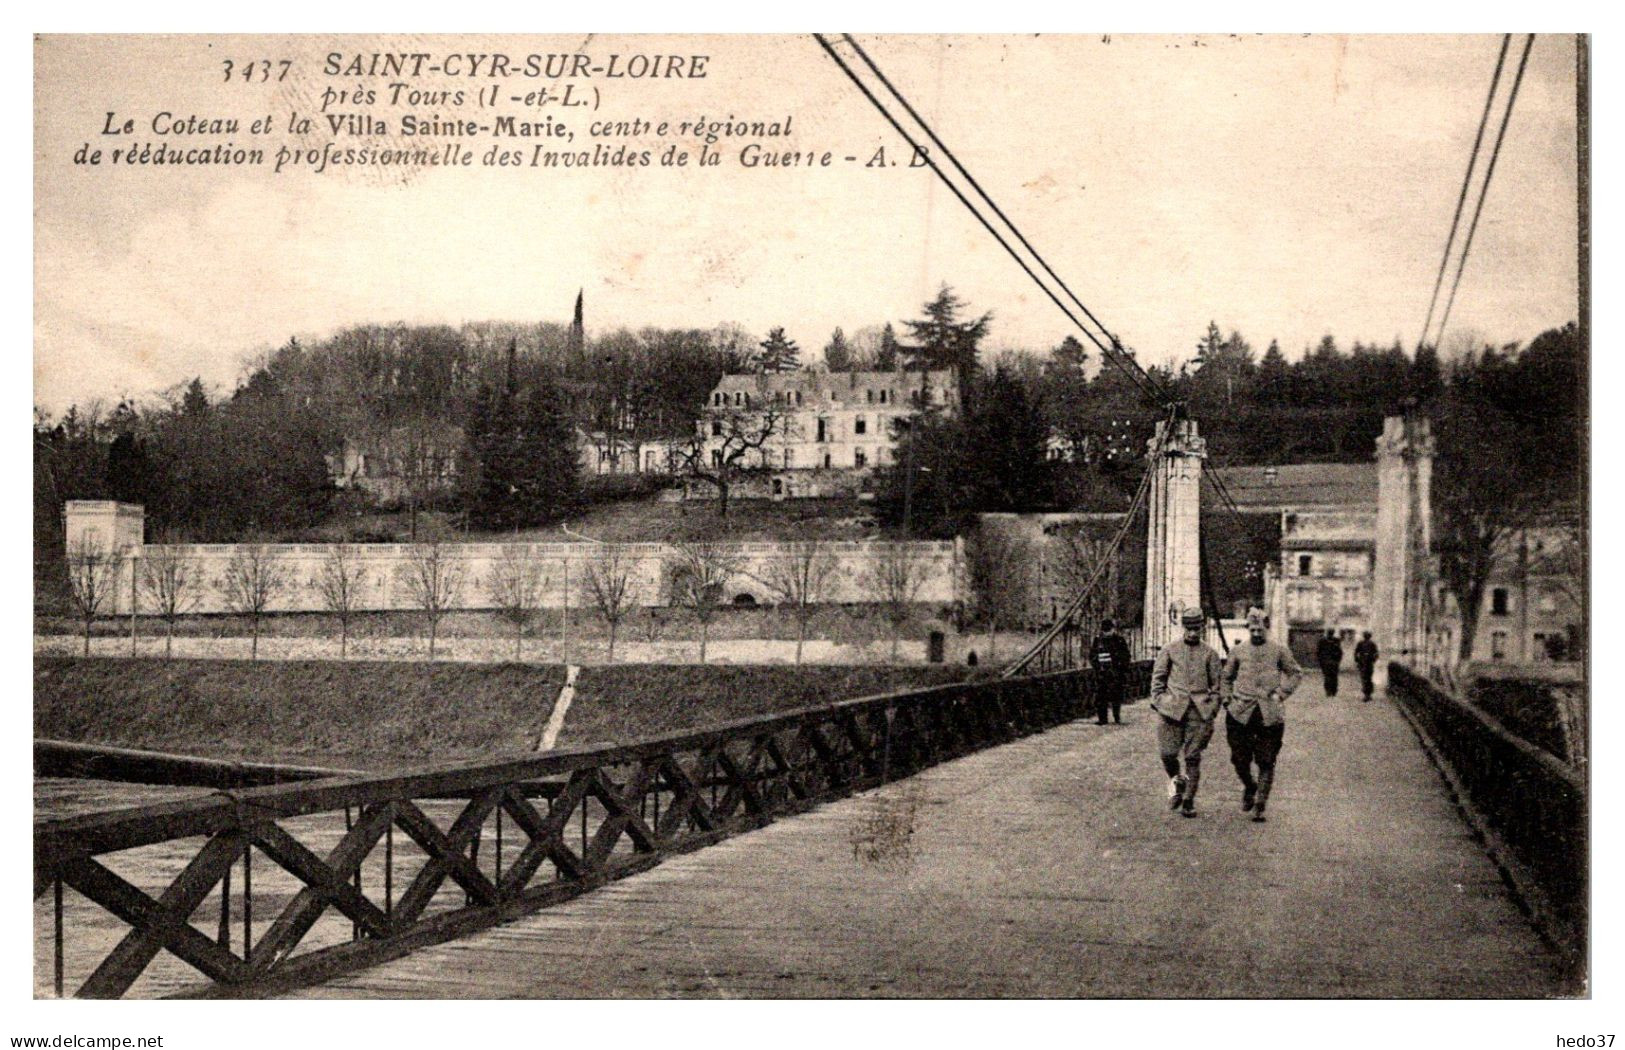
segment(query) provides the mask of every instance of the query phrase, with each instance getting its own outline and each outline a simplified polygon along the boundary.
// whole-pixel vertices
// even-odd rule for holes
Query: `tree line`
[[[580,506],[577,432],[611,456],[652,438],[693,438],[708,395],[724,373],[804,369],[954,369],[961,394],[957,412],[935,404],[894,422],[895,456],[874,472],[875,510],[881,524],[909,535],[945,537],[963,531],[971,515],[988,511],[1122,510],[1142,470],[1146,440],[1166,407],[1148,402],[1121,369],[1067,335],[1049,349],[984,352],[995,314],[974,311],[945,284],[915,319],[831,334],[819,360],[803,362],[801,349],[777,326],[761,339],[741,328],[614,330],[588,341],[578,327],[548,323],[448,326],[353,326],[307,347],[295,339],[254,361],[232,393],[214,399],[196,378],[151,405],[75,406],[55,420],[37,412],[34,431],[36,564],[56,567],[35,577],[46,595],[61,587],[61,506],[66,499],[107,498],[146,504],[153,538],[202,542],[289,536],[322,524],[340,504],[329,462],[348,440],[392,450],[411,510],[438,497],[476,529],[501,530],[548,522]],[[1440,448],[1436,496],[1445,572],[1469,601],[1510,521],[1579,498],[1586,354],[1572,323],[1520,345],[1478,347],[1443,362],[1436,348],[1354,343],[1345,350],[1330,334],[1291,362],[1273,339],[1259,354],[1247,336],[1209,323],[1177,365],[1147,365],[1147,371],[1200,421],[1213,465],[1369,460],[1384,417],[1409,407],[1434,416]],[[698,481],[724,476],[696,452],[688,463]],[[443,463],[447,441],[456,446],[456,464]],[[759,458],[740,453],[740,472]]]

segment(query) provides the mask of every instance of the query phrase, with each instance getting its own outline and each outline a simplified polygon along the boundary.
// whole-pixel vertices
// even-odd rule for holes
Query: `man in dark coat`
[[[1327,697],[1335,697],[1338,692],[1338,678],[1343,657],[1343,650],[1335,631],[1329,629],[1317,645],[1316,659],[1323,676],[1324,690]]]
[[[1100,725],[1107,724],[1108,708],[1116,724],[1121,724],[1121,708],[1131,657],[1126,640],[1116,632],[1114,621],[1107,619],[1101,622],[1101,632],[1093,641],[1090,652],[1090,662],[1095,672],[1095,684],[1097,703],[1097,720]]]
[[[1374,642],[1370,631],[1365,631],[1361,640],[1356,646],[1354,652],[1354,660],[1359,673],[1364,701],[1371,701],[1374,690],[1374,669],[1378,660],[1378,649]]]

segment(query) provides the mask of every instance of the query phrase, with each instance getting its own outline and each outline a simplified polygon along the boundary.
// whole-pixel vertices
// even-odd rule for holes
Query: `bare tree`
[[[527,548],[515,545],[507,545],[496,562],[487,583],[487,595],[499,618],[512,625],[515,631],[515,661],[522,658],[523,629],[534,619],[539,606],[543,577],[540,565],[530,558]]]
[[[260,543],[241,544],[225,569],[225,594],[227,605],[232,611],[251,618],[251,659],[256,659],[260,621],[271,605],[286,587],[287,577],[283,567],[269,547]]]
[[[1589,545],[1586,533],[1586,522],[1580,514],[1552,515],[1553,524],[1548,531],[1548,545],[1542,557],[1537,557],[1531,565],[1531,570],[1543,574],[1549,574],[1552,585],[1577,609],[1584,609],[1589,578]]]
[[[464,579],[464,566],[461,558],[456,556],[451,546],[436,532],[409,546],[406,561],[397,570],[397,577],[415,608],[423,613],[428,627],[429,660],[435,659],[438,624],[459,599]]]
[[[68,597],[83,625],[84,655],[89,657],[91,631],[94,621],[106,608],[113,599],[119,581],[121,556],[82,535],[70,548],[67,555]]]
[[[703,665],[706,661],[709,627],[723,603],[725,584],[740,571],[740,560],[725,549],[715,544],[697,543],[677,543],[675,564],[671,568],[673,597],[678,604],[690,609],[701,626],[699,658]]]
[[[686,448],[677,453],[678,473],[708,483],[716,489],[719,502],[719,516],[726,517],[732,490],[744,477],[771,469],[769,444],[774,437],[789,435],[792,418],[771,407],[755,408],[713,408],[696,423],[696,430]]]
[[[613,663],[618,626],[633,606],[632,589],[632,574],[635,563],[617,545],[605,544],[585,564],[585,584],[588,595],[600,617],[608,627],[608,660]]]
[[[315,579],[316,589],[325,608],[339,619],[341,630],[341,659],[347,658],[347,643],[350,623],[358,609],[361,590],[365,582],[365,572],[357,550],[350,545],[341,543],[330,546]]]
[[[997,628],[1001,619],[1008,622],[1021,616],[1030,595],[1030,547],[1020,539],[984,526],[976,534],[967,552],[967,569],[977,611],[986,623],[988,634],[988,661],[996,660]]]
[[[148,603],[166,623],[166,659],[171,659],[175,625],[178,620],[195,608],[198,599],[197,588],[202,581],[197,567],[182,556],[178,548],[171,544],[145,546],[140,563],[139,588]]]
[[[824,543],[814,540],[804,540],[785,543],[782,555],[766,567],[763,580],[780,605],[789,607],[797,625],[796,664],[801,664],[808,624],[819,601],[823,600],[828,583],[836,568],[835,560]]]
[[[881,607],[882,614],[892,627],[891,658],[897,660],[902,627],[907,621],[918,594],[925,581],[924,565],[912,557],[906,544],[899,542],[874,544],[862,580],[871,599]]]
[[[445,490],[452,482],[456,473],[456,456],[461,434],[429,417],[418,417],[390,429],[384,439],[390,465],[399,480],[401,500],[408,511],[411,540],[417,542],[419,513],[423,506]]]

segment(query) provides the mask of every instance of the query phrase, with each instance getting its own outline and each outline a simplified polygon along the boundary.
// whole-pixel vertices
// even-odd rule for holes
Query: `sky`
[[[813,357],[832,332],[914,317],[943,282],[994,320],[987,348],[1049,349],[1071,330],[1068,322],[925,168],[864,166],[878,148],[906,160],[904,143],[809,37],[42,37],[35,42],[35,402],[54,411],[88,399],[145,398],[194,376],[228,390],[253,352],[364,322],[567,321],[580,288],[589,335],[624,326],[783,328]],[[1416,36],[1065,36],[859,37],[864,47],[1092,311],[1148,362],[1186,361],[1209,321],[1294,357],[1329,332],[1347,344],[1417,340],[1501,40],[1495,35]],[[75,166],[75,150],[158,140],[148,125],[157,112],[272,119],[276,144],[292,111],[316,114],[323,88],[352,89],[358,80],[322,73],[327,52],[550,53],[709,55],[704,79],[588,81],[602,91],[599,111],[580,118],[574,149],[591,148],[587,120],[793,119],[793,134],[769,145],[861,158],[823,170],[738,167],[738,140],[723,140],[718,168],[427,171],[401,181],[368,168],[272,173],[266,169]],[[1524,340],[1577,316],[1575,52],[1572,36],[1537,36],[1449,326],[1495,343]],[[294,73],[282,84],[222,83],[222,57],[292,57]],[[398,116],[468,116],[445,105],[371,106],[398,131]],[[102,135],[110,111],[137,124],[132,136]],[[461,78],[418,85],[476,90],[488,80]],[[1522,39],[1515,39],[1500,93],[1505,98]],[[504,82],[518,93],[548,81]]]

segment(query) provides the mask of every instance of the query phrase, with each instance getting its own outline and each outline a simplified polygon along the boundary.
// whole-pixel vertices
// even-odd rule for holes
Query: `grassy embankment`
[[[560,666],[399,663],[267,662],[188,660],[42,658],[35,661],[34,730],[35,736],[226,758],[386,769],[524,751],[535,746],[565,677]],[[862,695],[964,679],[966,668],[646,666],[585,667],[559,742],[560,746],[631,739]]]

